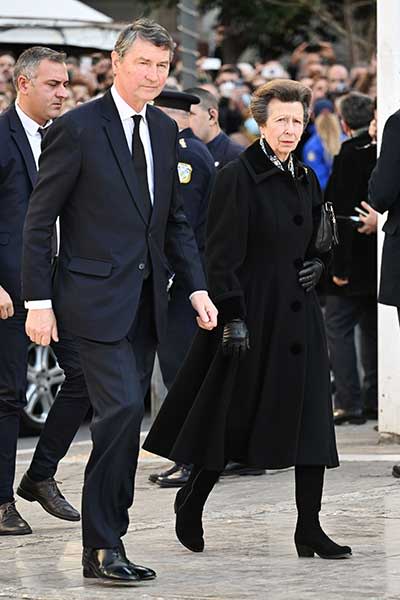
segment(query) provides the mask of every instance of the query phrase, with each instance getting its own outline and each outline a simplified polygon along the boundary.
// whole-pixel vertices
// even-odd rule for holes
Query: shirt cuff
[[[200,293],[206,293],[208,296],[208,294],[207,290],[196,290],[198,291],[194,291],[191,295],[190,293],[189,300],[190,300],[196,295]]]
[[[47,299],[45,300],[25,301],[25,308],[29,310],[36,309],[51,309],[52,307],[52,301],[51,299]]]

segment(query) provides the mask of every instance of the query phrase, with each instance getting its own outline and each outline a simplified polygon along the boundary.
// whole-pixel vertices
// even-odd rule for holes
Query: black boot
[[[330,559],[338,559],[350,557],[352,553],[351,548],[347,546],[341,546],[332,541],[324,532],[319,521],[319,514],[321,506],[325,466],[295,466],[296,493],[296,502],[298,513],[298,519],[294,538],[297,551],[299,557],[313,557],[316,552],[321,558]]]
[[[188,481],[186,485],[180,489],[177,493],[174,507],[176,515],[176,524],[175,529],[177,538],[185,547],[194,552],[202,552],[204,548],[202,517],[203,508],[209,495],[220,475],[220,471],[211,471],[198,467],[194,466]]]

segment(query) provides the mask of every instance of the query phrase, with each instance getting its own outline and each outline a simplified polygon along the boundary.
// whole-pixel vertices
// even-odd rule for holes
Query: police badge
[[[186,163],[179,162],[177,167],[178,171],[179,180],[181,184],[187,184],[191,182],[193,168],[190,164]]]

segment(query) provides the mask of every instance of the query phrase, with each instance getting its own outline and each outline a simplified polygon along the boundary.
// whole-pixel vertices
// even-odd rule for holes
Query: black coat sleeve
[[[251,193],[241,193],[238,178],[236,160],[218,172],[214,188],[211,195],[207,226],[206,261],[208,281],[211,295],[219,311],[219,320],[223,324],[235,318],[245,319],[246,313],[244,296],[238,273],[246,258],[249,216],[249,208],[246,199]]]
[[[26,300],[40,300],[52,298],[52,279],[51,275],[52,239],[55,223],[74,186],[79,174],[81,163],[81,151],[78,132],[62,118],[61,118],[52,125],[43,142],[43,151],[40,158],[38,181],[31,196],[25,221],[23,237],[22,272],[22,297]]]
[[[391,208],[400,198],[400,150],[399,146],[400,132],[400,111],[398,111],[390,116],[386,123],[384,128],[380,155],[369,182],[369,201],[372,207],[379,212],[383,213]]]

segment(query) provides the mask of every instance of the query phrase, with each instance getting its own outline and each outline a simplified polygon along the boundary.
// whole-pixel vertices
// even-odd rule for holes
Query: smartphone
[[[364,210],[357,206],[355,206],[354,209],[358,214],[364,217],[368,217],[368,213]]]
[[[213,57],[206,57],[201,64],[201,69],[204,70],[211,70],[215,71],[220,69],[222,62],[221,64],[221,59]]]

